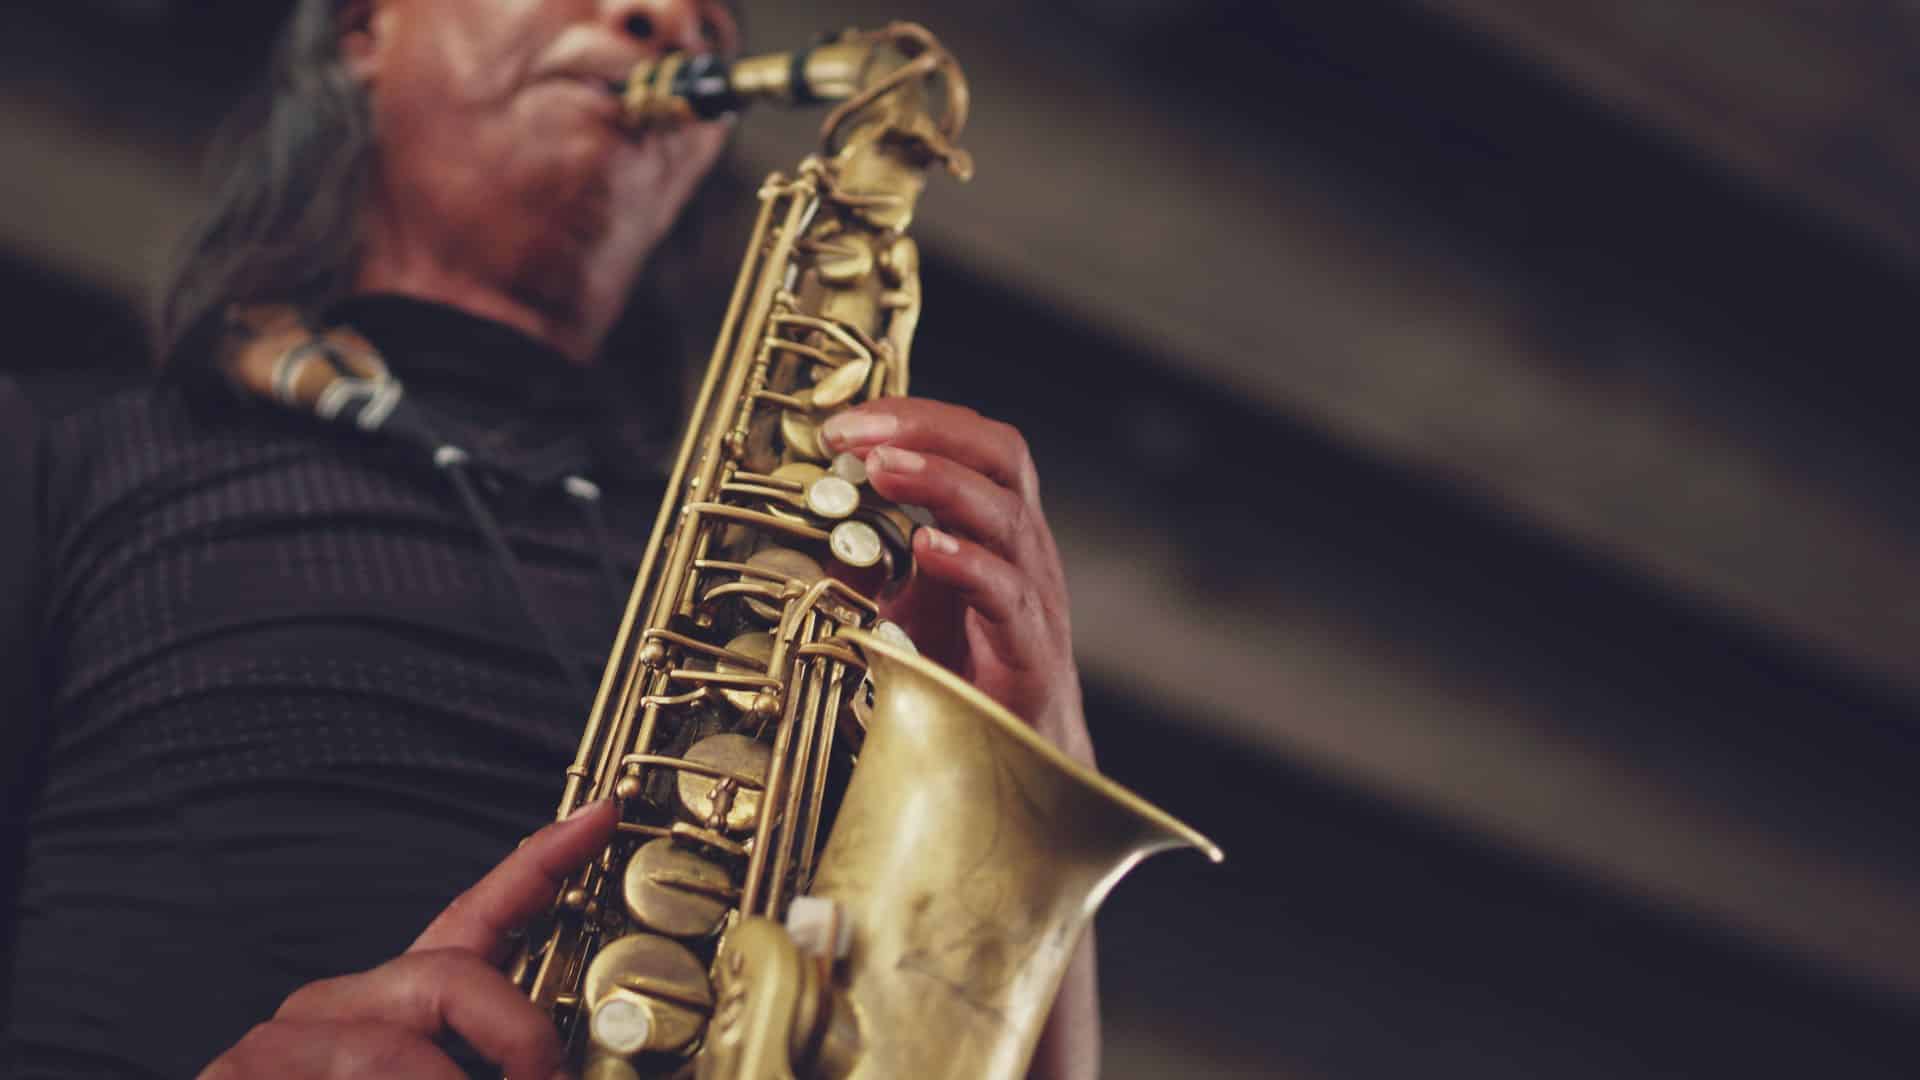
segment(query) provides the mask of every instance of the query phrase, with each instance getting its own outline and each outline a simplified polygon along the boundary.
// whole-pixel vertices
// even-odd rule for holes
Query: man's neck
[[[551,243],[556,233],[530,229],[515,230],[510,219],[489,232],[453,234],[455,250],[444,250],[444,240],[395,224],[395,217],[374,208],[366,219],[366,241],[351,292],[401,295],[447,305],[512,328],[547,345],[580,366],[590,364],[624,301],[632,270],[616,266],[607,251],[577,250]]]
[[[551,345],[575,364],[586,365],[597,350],[600,334],[589,332],[579,321],[556,316],[541,307],[513,295],[511,291],[488,286],[425,268],[406,271],[385,263],[371,263],[357,275],[352,292],[402,295],[443,304],[516,329],[536,340]]]

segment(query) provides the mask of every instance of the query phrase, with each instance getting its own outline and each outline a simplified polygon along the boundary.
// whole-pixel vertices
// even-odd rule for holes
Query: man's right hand
[[[498,970],[509,949],[509,934],[548,907],[566,877],[603,849],[614,831],[612,806],[602,802],[537,833],[439,915],[403,955],[369,971],[314,982],[292,993],[272,1019],[259,1025],[202,1072],[200,1080],[393,1076],[464,1080],[466,1073],[438,1046],[437,1039],[456,1034],[513,1080],[544,1080],[566,1076],[561,1045],[551,1020]]]

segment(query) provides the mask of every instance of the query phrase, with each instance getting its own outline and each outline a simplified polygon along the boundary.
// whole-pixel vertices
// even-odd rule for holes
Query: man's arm
[[[1094,930],[1090,925],[1078,946],[1064,977],[1052,1011],[1048,1017],[1029,1069],[1029,1080],[1089,1080],[1100,1074],[1101,1029],[1098,999]]]

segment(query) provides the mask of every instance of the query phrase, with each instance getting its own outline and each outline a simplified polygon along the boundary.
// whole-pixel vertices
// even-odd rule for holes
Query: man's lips
[[[602,75],[591,73],[556,72],[542,77],[539,82],[560,82],[580,84],[615,97],[618,97],[625,84],[623,79],[609,79]]]
[[[571,79],[596,83],[604,90],[625,82],[644,57],[631,47],[599,38],[575,38],[562,41],[536,76],[540,78]]]
[[[621,120],[623,112],[622,97],[608,81],[596,73],[553,72],[533,80],[527,87],[549,88],[552,93],[576,100],[578,105],[569,104],[569,108],[578,108],[596,121],[609,124],[625,133]]]

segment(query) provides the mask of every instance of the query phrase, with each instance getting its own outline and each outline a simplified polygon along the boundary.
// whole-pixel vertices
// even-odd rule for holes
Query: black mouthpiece
[[[731,85],[728,63],[719,56],[708,54],[689,58],[679,69],[671,89],[674,95],[687,101],[693,112],[702,119],[713,119],[739,110],[742,104]]]

